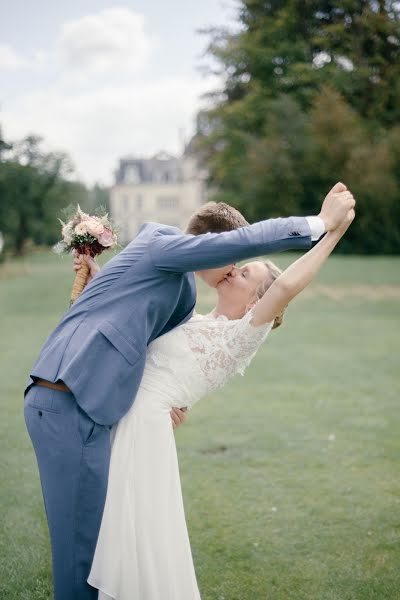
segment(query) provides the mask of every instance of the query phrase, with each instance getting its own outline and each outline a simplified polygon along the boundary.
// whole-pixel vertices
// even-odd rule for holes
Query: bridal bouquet
[[[94,257],[101,254],[106,249],[117,246],[117,227],[110,219],[104,209],[100,208],[96,216],[92,216],[83,212],[78,203],[77,208],[69,207],[63,211],[66,216],[66,223],[59,219],[62,226],[62,240],[52,247],[57,254],[75,252],[76,254],[87,255]],[[81,267],[77,273],[74,281],[71,295],[70,304],[72,304],[80,295],[86,284],[90,269],[86,261],[83,261]]]

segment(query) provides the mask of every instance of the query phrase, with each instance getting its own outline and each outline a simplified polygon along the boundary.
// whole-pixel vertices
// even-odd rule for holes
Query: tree
[[[369,241],[361,233],[361,223],[368,223],[367,216],[375,210],[377,215],[386,214],[389,205],[393,215],[393,202],[400,197],[398,134],[391,134],[391,130],[400,120],[400,6],[398,2],[378,0],[348,0],[340,2],[327,0],[289,0],[284,3],[277,0],[241,0],[238,16],[240,27],[235,33],[225,29],[207,30],[210,37],[208,52],[214,59],[215,70],[223,79],[222,88],[208,95],[212,106],[199,113],[193,146],[209,173],[209,184],[217,190],[216,199],[224,199],[241,208],[249,219],[291,212],[309,214],[316,209],[329,186],[339,179],[343,179],[368,198],[360,224],[352,227],[349,235],[358,251],[383,251],[371,224]],[[363,186],[357,178],[362,159],[370,166],[370,186]],[[394,251],[400,225],[393,220],[385,251]],[[377,206],[376,194],[369,191],[387,183],[386,200]],[[373,158],[374,152],[379,159],[380,173],[375,173]]]
[[[241,170],[241,186],[242,192],[238,205],[247,215],[252,220],[259,220],[269,217],[287,216],[301,213],[301,201],[304,195],[302,166],[305,153],[310,150],[307,128],[308,118],[296,102],[287,96],[283,96],[270,102],[269,109],[262,134],[258,136],[248,136],[246,150]]]
[[[42,139],[37,136],[29,136],[13,145],[9,158],[0,162],[0,228],[5,234],[8,247],[17,255],[23,254],[27,241],[31,239],[37,243],[48,243],[52,237],[52,230],[49,226],[53,219],[56,223],[56,216],[66,201],[66,194],[70,189],[71,184],[64,179],[73,169],[67,154],[56,152],[45,153],[42,149]]]
[[[320,198],[315,197],[315,190],[327,189],[332,180],[332,173],[347,184],[357,199],[357,217],[341,243],[342,250],[357,252],[390,252],[399,247],[400,235],[400,222],[396,217],[400,187],[396,179],[397,163],[391,145],[385,137],[373,135],[363,119],[351,108],[343,97],[330,86],[325,86],[315,99],[310,113],[309,126],[309,134],[313,144],[313,149],[309,156],[310,163],[305,170],[310,180],[304,183],[305,194],[314,202],[307,206],[309,214],[316,212],[320,204]]]

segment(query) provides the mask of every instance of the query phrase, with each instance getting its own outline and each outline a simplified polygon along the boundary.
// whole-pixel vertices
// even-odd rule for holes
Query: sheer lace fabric
[[[183,329],[188,339],[190,349],[199,365],[210,390],[220,387],[231,377],[237,373],[243,374],[272,327],[272,322],[256,327],[251,324],[254,308],[239,320],[229,320],[224,316],[215,317],[195,315]]]

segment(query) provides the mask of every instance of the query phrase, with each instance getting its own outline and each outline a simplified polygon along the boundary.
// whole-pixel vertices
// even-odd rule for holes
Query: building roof
[[[118,168],[115,174],[116,184],[126,184],[155,183],[159,182],[166,183],[170,182],[175,183],[183,181],[183,173],[181,159],[173,156],[165,152],[161,152],[150,158],[145,158],[125,157],[120,159]]]

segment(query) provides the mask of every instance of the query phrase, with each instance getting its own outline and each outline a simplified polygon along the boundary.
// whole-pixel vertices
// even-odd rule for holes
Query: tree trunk
[[[15,250],[14,252],[15,256],[22,256],[25,252],[25,247],[26,241],[28,237],[28,225],[26,215],[20,214],[19,224],[18,228],[16,232],[15,241]]]

